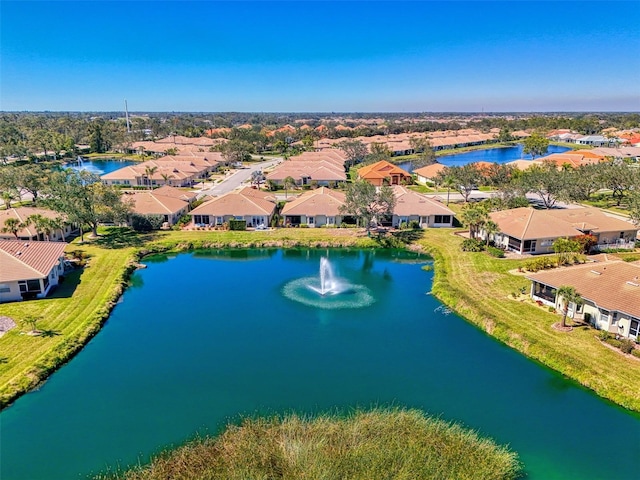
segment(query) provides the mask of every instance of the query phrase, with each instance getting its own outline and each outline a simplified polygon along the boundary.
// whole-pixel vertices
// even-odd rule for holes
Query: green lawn
[[[133,259],[134,248],[110,249],[87,246],[70,245],[67,250],[81,249],[90,256],[88,266],[69,275],[52,296],[39,300],[0,304],[0,315],[12,317],[18,325],[0,338],[0,408],[5,406],[18,395],[27,391],[45,378],[66,359],[76,351],[94,334],[98,331],[119,294],[128,263]],[[31,315],[41,318],[36,327],[45,333],[40,336],[31,336],[20,333],[29,329],[19,322]]]
[[[0,305],[0,315],[10,316],[18,322],[30,315],[42,316],[37,328],[45,331],[46,335],[35,337],[19,334],[25,327],[18,326],[0,338],[0,406],[4,405],[42,380],[99,330],[121,290],[131,264],[139,255],[170,250],[179,251],[197,248],[278,247],[307,247],[316,248],[337,247],[374,248],[382,245],[374,237],[370,238],[361,230],[332,228],[307,229],[303,228],[237,232],[223,231],[165,231],[141,236],[124,229],[103,230],[103,235],[91,244],[69,246],[68,250],[81,249],[91,256],[88,267],[69,276],[51,298]],[[522,264],[524,260],[499,260],[482,253],[464,253],[460,251],[461,238],[444,229],[429,229],[418,235],[404,235],[415,241],[434,256],[436,263],[433,291],[438,298],[480,328],[512,347],[590,388],[602,396],[630,409],[640,411],[640,362],[604,347],[595,337],[595,330],[580,326],[569,333],[556,332],[550,326],[560,318],[540,308],[528,300],[518,301],[510,297],[511,293],[530,285],[524,277],[507,273]],[[397,242],[384,242],[385,245],[397,245]]]

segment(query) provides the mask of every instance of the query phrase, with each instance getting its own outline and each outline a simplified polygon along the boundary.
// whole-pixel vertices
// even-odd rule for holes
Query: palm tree
[[[38,332],[37,327],[37,323],[41,318],[42,317],[34,316],[29,316],[22,320],[23,324],[27,326],[31,327],[30,333],[34,333]]]
[[[3,233],[12,233],[15,237],[17,241],[18,238],[18,232],[26,226],[16,218],[8,218],[4,223],[4,227],[0,231]]]
[[[446,204],[448,207],[450,198],[450,193],[451,189],[455,186],[455,179],[450,176],[446,176],[441,185],[447,189],[447,199]]]
[[[11,206],[11,202],[15,200],[16,200],[17,196],[14,192],[7,190],[5,190],[0,194],[5,205],[5,209],[7,210],[12,207]]]
[[[574,303],[576,307],[583,304],[583,300],[581,296],[575,289],[573,286],[564,285],[559,287],[556,293],[556,298],[562,298],[563,308],[562,327],[566,327],[566,318],[568,314],[569,304]]]
[[[174,178],[174,175],[172,174],[162,173],[160,174],[164,181],[164,184],[167,185],[168,185],[169,182],[168,182],[170,178]]]
[[[285,200],[288,196],[288,188],[295,186],[295,180],[290,175],[283,180],[283,185],[285,189]]]
[[[26,226],[33,225],[35,229],[39,239],[41,233],[47,236],[47,241],[48,239],[47,230],[50,234],[51,229],[47,227],[48,219],[40,214],[34,214],[27,217],[26,222]]]
[[[478,231],[488,220],[487,212],[483,206],[468,204],[462,211],[460,218],[463,222],[469,226],[469,230],[470,238],[476,238]]]
[[[151,190],[151,179],[152,177],[158,169],[158,167],[156,166],[146,166],[145,169],[145,177],[148,185]]]
[[[489,243],[490,235],[494,235],[500,232],[499,226],[493,221],[492,220],[488,220],[484,222],[483,229],[485,233],[486,237],[486,245],[489,246]]]

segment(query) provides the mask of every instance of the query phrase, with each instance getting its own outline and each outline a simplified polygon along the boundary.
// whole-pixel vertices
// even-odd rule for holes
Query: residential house
[[[618,336],[637,340],[640,329],[640,263],[636,262],[631,263],[620,261],[608,261],[600,263],[591,263],[536,273],[526,276],[532,281],[531,298],[560,310],[565,307],[556,291],[563,286],[573,286],[584,301],[583,305],[569,304],[568,316],[577,320],[583,320],[593,324],[596,328],[610,332]]]
[[[429,182],[429,183],[433,183],[437,175],[447,167],[439,163],[435,163],[413,170],[413,172],[416,176],[417,182],[425,184]]]
[[[452,227],[455,213],[440,202],[413,191],[401,186],[394,186],[393,190],[396,197],[396,203],[390,225],[398,229],[403,223],[408,225],[415,220],[421,228]]]
[[[248,187],[228,193],[205,202],[192,210],[189,214],[192,218],[193,224],[197,226],[220,226],[232,219],[245,220],[248,227],[269,226],[275,210],[275,198],[270,194]]]
[[[38,232],[33,224],[28,223],[28,218],[33,215],[39,215],[52,220],[62,218],[60,213],[47,209],[36,207],[27,207],[23,206],[2,210],[0,212],[0,239],[16,239],[16,235],[11,232],[1,232],[6,225],[6,221],[11,218],[15,219],[23,225],[16,233],[17,239],[24,240],[38,240],[63,241],[77,230],[75,226],[69,223],[65,223],[63,228],[51,231],[48,236],[42,232]]]
[[[310,227],[336,226],[340,226],[343,219],[343,215],[340,209],[345,203],[345,194],[339,191],[330,189],[321,186],[320,188],[304,192],[297,198],[284,206],[281,213],[285,226],[293,226],[306,225]]]
[[[182,216],[188,212],[190,205],[188,198],[195,199],[195,194],[183,195],[181,191],[171,187],[165,186],[155,190],[130,192],[123,195],[123,201],[131,205],[133,213],[143,216],[158,216],[163,218],[163,222],[169,226],[174,225]],[[186,199],[179,197],[187,197]]]
[[[519,208],[489,213],[489,216],[498,226],[500,232],[491,236],[497,246],[520,254],[541,254],[553,252],[553,242],[559,238],[569,238],[587,234],[595,236],[598,243],[598,248],[634,248],[638,227],[626,221],[607,215],[597,208],[591,207],[585,207],[566,209],[537,210],[530,207]],[[486,240],[486,233],[481,230],[479,235]]]
[[[406,182],[410,182],[412,178],[410,174],[405,170],[386,161],[382,160],[373,164],[362,167],[357,172],[358,178],[365,180],[375,186],[392,185],[400,185]]]
[[[0,240],[0,303],[5,302],[32,299],[45,297],[60,282],[60,278],[64,271],[64,250],[68,244],[59,242],[24,241],[19,240]]]
[[[332,186],[346,182],[347,177],[345,172],[344,163],[346,158],[344,153],[336,149],[329,149],[317,152],[305,152],[300,155],[292,157],[281,163],[271,172],[266,175],[267,180],[277,185],[282,185],[287,177],[291,177],[298,186],[314,185],[319,186]]]

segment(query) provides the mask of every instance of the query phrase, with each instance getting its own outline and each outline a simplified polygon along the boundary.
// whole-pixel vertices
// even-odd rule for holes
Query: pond
[[[492,162],[501,164],[521,159],[525,159],[529,160],[533,157],[524,154],[522,144],[518,144],[514,146],[469,151],[462,153],[442,156],[437,158],[438,162],[446,166],[461,166],[480,161]],[[545,155],[556,153],[562,153],[571,150],[567,147],[550,145],[549,146]],[[397,163],[402,168],[411,172],[412,168],[411,161],[407,162]]]
[[[640,417],[617,407],[499,343],[444,308],[431,294],[432,273],[421,268],[428,259],[400,251],[312,250],[253,250],[198,252],[146,259],[147,268],[134,273],[132,283],[101,332],[72,360],[38,390],[24,396],[0,414],[1,429],[0,477],[7,480],[75,478],[148,459],[150,454],[204,432],[215,434],[227,423],[245,415],[294,412],[312,413],[382,405],[416,407],[444,419],[458,421],[518,451],[530,479],[637,479]]]
[[[77,161],[66,165],[69,167],[76,170],[86,170],[93,174],[100,175],[112,172],[121,168],[139,163],[131,160],[107,159],[98,159],[92,160],[84,159],[81,162]]]

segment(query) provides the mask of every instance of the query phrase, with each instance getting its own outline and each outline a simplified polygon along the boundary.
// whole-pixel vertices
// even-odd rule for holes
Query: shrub
[[[626,339],[621,341],[619,347],[622,352],[626,354],[631,354],[634,349],[634,344],[635,342],[629,339]]]
[[[159,215],[152,215],[144,216],[146,215],[132,214],[131,217],[131,226],[135,231],[142,232],[148,232],[148,231],[160,229],[164,221],[164,217]]]
[[[300,225],[299,223],[299,228],[309,228],[308,224],[302,223]]]
[[[413,220],[409,222],[409,228],[416,230],[420,229],[420,225],[418,221],[417,220]]]
[[[488,252],[492,257],[499,258],[504,258],[505,256],[505,252],[501,249],[494,247],[490,246],[486,248]]]
[[[399,226],[400,229],[402,230],[407,229],[407,222],[401,222]]]
[[[610,336],[609,332],[605,330],[600,330],[597,336],[598,336],[599,340],[604,341],[608,340],[610,337]]]
[[[549,305],[548,311],[552,313],[555,313],[556,311],[556,309],[554,307],[550,306]]]
[[[608,338],[604,341],[608,344],[613,346],[620,349],[621,341],[614,338]]]
[[[485,245],[482,241],[475,239],[470,238],[463,241],[461,245],[462,251],[473,252],[480,252],[485,249]]]
[[[242,231],[246,230],[246,220],[244,220],[230,219],[228,223],[229,223],[229,230],[234,231]]]

